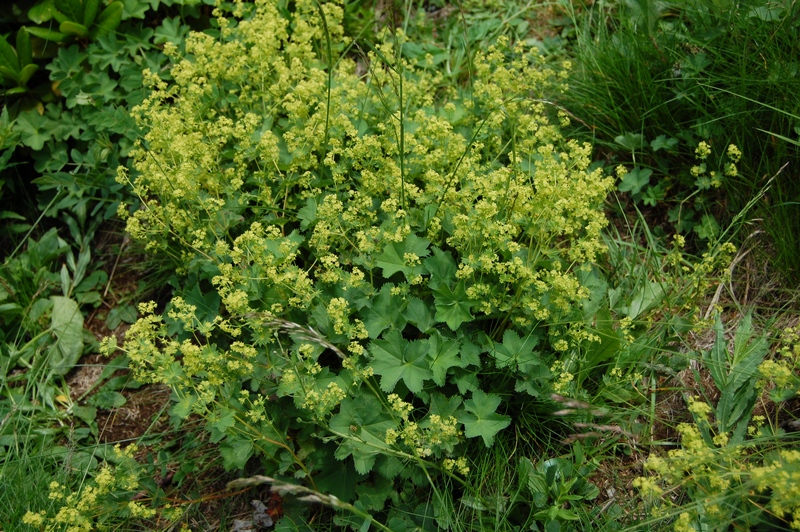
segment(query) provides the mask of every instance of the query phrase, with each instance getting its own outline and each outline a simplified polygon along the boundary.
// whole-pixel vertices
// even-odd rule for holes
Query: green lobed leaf
[[[123,11],[123,18],[126,19],[134,18],[143,19],[145,15],[151,8],[147,3],[140,0],[123,0],[122,2],[124,10]]]
[[[182,18],[177,16],[172,18],[165,18],[161,26],[155,30],[154,44],[162,44],[169,42],[176,44],[183,42],[187,34],[190,30],[189,26],[183,23]],[[303,219],[301,213],[298,213],[298,218]],[[308,224],[306,221],[306,226],[301,228],[305,229]],[[310,197],[309,202],[313,201]]]
[[[643,187],[649,184],[650,178],[653,172],[651,169],[644,169],[637,167],[624,175],[618,187],[619,192],[629,192],[634,195],[639,194]]]
[[[524,372],[530,370],[532,366],[541,365],[542,363],[538,352],[533,351],[539,341],[539,337],[530,333],[523,339],[514,331],[509,329],[505,331],[502,344],[494,342],[490,354],[494,357],[499,368],[506,368],[510,367]]]
[[[424,380],[433,378],[433,374],[427,356],[429,349],[429,342],[420,340],[409,342],[403,338],[399,330],[393,329],[381,340],[374,341],[370,344],[369,351],[373,356],[372,367],[376,375],[382,376],[380,386],[386,393],[393,391],[398,381],[402,379],[409,390],[413,393],[420,393]]]
[[[429,287],[435,290],[442,284],[449,284],[455,280],[455,275],[457,268],[455,261],[449,252],[443,251],[438,248],[434,247],[432,256],[427,259],[423,262],[427,270],[430,274]]]
[[[457,340],[444,337],[437,332],[428,337],[429,350],[428,354],[430,358],[430,368],[433,374],[433,379],[436,384],[444,387],[449,369],[453,367],[465,367],[460,355],[460,345]]]
[[[663,149],[668,151],[678,144],[678,139],[665,136],[667,135],[660,135],[650,143],[652,150],[656,152]]]
[[[254,445],[252,439],[236,439],[230,438],[220,446],[220,453],[223,458],[223,465],[226,470],[242,469],[245,465],[252,454]]]
[[[228,429],[231,429],[236,424],[235,413],[234,409],[225,409],[220,412],[218,411],[213,414],[209,420],[208,425],[211,434],[210,439],[211,443],[216,443],[222,440],[229,433]]]
[[[329,425],[331,430],[343,438],[334,456],[340,461],[352,455],[356,471],[362,474],[366,474],[373,468],[377,456],[389,450],[385,440],[387,430],[397,428],[397,422],[391,419],[384,406],[371,393],[355,398],[346,398],[341,402],[339,413],[332,417]]]
[[[38,114],[35,110],[32,110],[18,114],[14,130],[20,133],[20,140],[24,145],[36,150],[41,150],[48,139],[52,138],[53,132],[51,125],[51,121],[45,117]]]
[[[496,434],[510,425],[511,420],[509,416],[496,413],[497,408],[501,402],[501,397],[495,394],[486,394],[480,389],[473,390],[472,398],[464,401],[464,406],[467,413],[462,413],[458,418],[465,428],[465,435],[470,438],[481,437],[486,447],[491,447]]]
[[[431,331],[437,323],[428,305],[418,298],[412,297],[407,299],[406,306],[403,312],[403,316],[408,322],[412,324],[422,333],[427,333]]]
[[[644,142],[644,138],[642,134],[636,133],[627,132],[623,135],[619,135],[614,139],[617,144],[630,151],[636,151],[641,149]]]
[[[123,406],[127,401],[124,395],[116,391],[105,390],[107,391],[101,391],[94,395],[89,399],[88,403],[101,409],[109,410],[113,408],[117,408]]]
[[[129,304],[115,307],[108,313],[106,319],[106,327],[111,331],[115,330],[123,321],[130,324],[135,323],[137,316],[137,312],[134,306]]]
[[[395,285],[387,283],[382,286],[378,295],[372,302],[371,306],[365,309],[364,314],[364,324],[371,339],[377,339],[384,330],[390,327],[401,331],[405,325],[405,321],[402,313],[407,304],[403,297],[399,295],[394,295],[390,292]]]
[[[409,264],[404,255],[409,254],[415,255],[420,258],[426,257],[430,252],[428,248],[430,242],[411,233],[400,243],[392,242],[387,244],[382,252],[377,257],[376,265],[383,269],[383,276],[387,279],[397,272],[402,272],[408,281],[415,276],[424,272],[424,268],[420,265],[413,265]]]
[[[438,289],[433,291],[435,298],[436,320],[440,322],[444,322],[454,331],[458,329],[462,323],[472,321],[473,317],[470,312],[471,305],[466,294],[464,281],[460,281],[456,286],[455,291],[451,290],[448,285],[442,284]]]

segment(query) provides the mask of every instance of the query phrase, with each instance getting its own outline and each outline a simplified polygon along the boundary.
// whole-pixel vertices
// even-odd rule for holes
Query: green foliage
[[[42,0],[28,12],[29,19],[37,23],[52,22],[48,27],[32,27],[27,30],[31,34],[44,40],[59,43],[76,38],[93,40],[106,35],[116,30],[122,19],[124,5],[120,0],[106,4],[101,11],[100,0]],[[58,24],[58,31],[52,29],[53,21]]]
[[[577,66],[568,91],[561,100],[572,113],[591,128],[592,138],[615,153],[615,159],[635,167],[620,189],[631,193],[635,200],[660,209],[662,205],[670,209],[668,232],[695,233],[703,239],[718,230],[712,220],[727,224],[772,177],[769,201],[758,205],[765,228],[777,245],[776,259],[784,271],[798,270],[800,229],[797,205],[800,189],[781,167],[798,161],[797,129],[798,105],[795,95],[800,87],[800,73],[796,70],[798,5],[760,1],[741,4],[694,0],[680,3],[645,1],[598,3],[573,17],[579,30],[574,45]],[[693,171],[696,147],[703,140],[715,151],[706,162],[710,170],[716,170],[723,197],[710,185],[713,175],[701,180]],[[744,151],[736,173],[726,173],[725,148],[733,143]],[[635,147],[618,141],[626,137],[638,137]]]
[[[291,475],[350,504],[355,494],[324,479],[351,474],[357,494],[376,483],[397,482],[398,493],[469,473],[463,454],[474,445],[488,447],[525,412],[548,411],[545,398],[558,387],[549,367],[565,352],[590,345],[594,341],[579,303],[590,294],[580,276],[605,251],[599,235],[606,222],[600,207],[613,182],[599,170],[589,171],[589,147],[563,140],[540,96],[557,88],[563,75],[540,63],[537,54],[503,41],[476,56],[471,86],[435,92],[443,77],[428,58],[405,59],[406,35],[384,33],[365,58],[370,70],[360,77],[348,56],[334,56],[335,69],[326,72],[328,45],[343,34],[341,7],[299,1],[290,20],[271,2],[235,6],[238,22],[218,14],[220,39],[196,32],[187,38],[185,57],[168,44],[166,51],[175,58],[171,84],[146,71],[145,79],[154,90],[135,112],[146,133],[134,154],[136,178],[120,173],[146,207],[129,214],[128,231],[148,248],[168,253],[189,280],[159,317],[153,304],[140,307],[143,317],[129,329],[124,348],[139,379],[169,384],[176,393],[175,415],[201,414],[229,469],[240,469],[256,455],[269,475]],[[368,511],[381,511],[392,491],[363,504]],[[400,505],[384,516],[389,524],[405,511]],[[565,374],[556,374],[562,388],[570,384]]]

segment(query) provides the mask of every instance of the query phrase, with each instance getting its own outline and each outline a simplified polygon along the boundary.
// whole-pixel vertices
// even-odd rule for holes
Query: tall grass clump
[[[695,228],[705,237],[702,215],[713,216],[717,222],[725,222],[768,183],[772,187],[756,215],[764,219],[763,225],[775,245],[774,255],[781,269],[796,276],[800,265],[800,223],[798,173],[800,166],[800,101],[796,96],[800,87],[797,58],[800,48],[796,36],[800,26],[800,6],[795,2],[716,2],[701,0],[668,4],[646,0],[639,2],[598,2],[581,13],[573,12],[579,32],[574,45],[577,66],[563,103],[591,129],[591,136],[620,162],[629,163],[644,174],[626,188],[638,203],[663,206],[670,211],[664,222],[673,230],[687,234]],[[719,170],[723,197],[693,172],[695,149],[703,141],[713,148],[708,169]],[[744,153],[735,173],[724,175],[727,146],[734,144]]]

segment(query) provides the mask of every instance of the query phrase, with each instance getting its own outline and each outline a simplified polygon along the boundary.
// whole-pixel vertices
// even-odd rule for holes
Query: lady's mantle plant
[[[162,317],[153,303],[142,307],[143,318],[130,329],[124,347],[140,380],[169,383],[177,399],[176,416],[203,415],[229,467],[239,468],[256,455],[272,475],[293,475],[315,489],[352,501],[356,481],[371,486],[358,501],[368,511],[380,511],[389,496],[396,510],[413,503],[412,486],[435,481],[436,474],[467,475],[465,453],[472,440],[490,447],[496,434],[515,422],[515,409],[570,383],[570,375],[550,373],[560,355],[592,342],[581,303],[590,294],[577,277],[604,250],[599,233],[607,223],[600,207],[613,182],[599,170],[589,171],[589,147],[563,140],[553,118],[563,121],[540,96],[564,79],[529,51],[503,41],[476,57],[474,75],[465,89],[444,88],[432,62],[404,60],[404,34],[387,34],[362,57],[329,46],[344,42],[341,4],[297,0],[291,13],[284,4],[264,0],[218,10],[219,36],[197,33],[188,38],[184,58],[171,46],[173,82],[165,83],[154,73],[145,73],[153,94],[134,112],[145,131],[131,174],[121,169],[119,179],[130,183],[143,206],[128,218],[128,231],[150,249],[168,252],[192,282],[175,296]]]

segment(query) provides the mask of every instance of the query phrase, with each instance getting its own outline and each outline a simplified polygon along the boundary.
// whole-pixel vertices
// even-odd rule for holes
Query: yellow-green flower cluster
[[[794,530],[800,528],[800,451],[782,449],[764,456],[777,456],[777,458],[762,458],[759,466],[759,454],[752,454],[755,444],[731,445],[728,434],[721,433],[708,437],[698,425],[683,423],[676,427],[681,436],[681,448],[667,452],[667,456],[652,454],[645,463],[645,467],[652,475],[638,478],[633,483],[643,496],[656,504],[657,515],[668,516],[667,508],[674,506],[673,499],[663,495],[668,490],[681,489],[690,497],[690,503],[683,505],[674,530],[695,530],[698,523],[714,528],[713,522],[726,529],[731,524],[731,520],[745,518],[747,523],[765,509],[755,502],[753,495],[760,493],[767,499],[766,510],[771,514],[789,522]],[[689,399],[689,410],[708,428],[707,418],[713,409],[706,403],[695,399]]]
[[[769,493],[770,500],[766,507],[777,516],[790,522],[792,528],[800,531],[800,451],[794,450],[780,450],[779,458],[761,467],[754,468],[750,473],[758,491]]]
[[[36,528],[50,530],[65,530],[71,532],[88,532],[98,529],[101,522],[108,522],[113,515],[119,518],[152,518],[157,514],[157,510],[149,507],[140,502],[132,501],[120,505],[118,497],[120,491],[132,491],[138,489],[139,479],[139,468],[133,456],[137,446],[131,445],[123,451],[118,444],[114,450],[121,465],[113,468],[106,464],[101,466],[91,479],[86,482],[76,491],[72,491],[66,486],[57,481],[50,481],[48,498],[54,503],[55,513],[45,511],[35,512],[28,511],[23,517],[22,522]]]
[[[476,59],[475,83],[467,97],[453,93],[440,114],[429,111],[441,76],[395,56],[395,47],[404,41],[402,32],[379,46],[380,56],[372,52],[367,84],[355,75],[355,65],[345,57],[340,60],[328,95],[328,74],[315,66],[313,40],[321,36],[314,3],[300,2],[291,29],[271,1],[260,0],[253,6],[236,8],[246,18],[234,26],[218,13],[224,39],[194,33],[187,41],[187,58],[177,60],[170,85],[148,74],[153,93],[134,113],[147,130],[142,151],[135,152],[137,179],[131,184],[146,206],[129,217],[129,232],[151,247],[165,247],[170,240],[215,263],[220,271],[213,281],[229,313],[241,315],[277,302],[308,310],[316,295],[313,282],[358,284],[364,273],[352,263],[355,258],[368,256],[418,230],[436,246],[451,246],[460,256],[459,270],[482,313],[510,313],[518,325],[564,317],[586,294],[572,272],[573,265],[592,261],[605,250],[599,234],[607,222],[601,204],[614,183],[599,170],[588,172],[590,146],[565,141],[548,117],[548,103],[535,97],[546,87],[557,87],[565,77],[522,46],[512,48],[503,40]],[[299,208],[310,209],[308,244],[318,255],[309,268],[298,252],[302,240],[284,232],[284,225]],[[341,7],[331,2],[321,4],[332,36],[341,33]],[[317,154],[321,153],[335,184],[330,192],[319,195]],[[503,132],[471,143],[456,127]],[[411,211],[430,213],[424,223],[408,223]],[[400,112],[383,113],[400,108],[409,109],[401,140]],[[273,213],[264,221],[247,222],[257,212]],[[405,254],[407,266],[419,266],[421,257]],[[402,103],[396,90],[402,72],[405,80]],[[408,278],[410,286],[425,283],[422,274]],[[274,129],[276,115],[288,117],[279,131]],[[228,94],[223,102],[216,95],[222,86]],[[493,163],[501,153],[506,165]]]
[[[387,397],[391,410],[401,418],[401,426],[397,429],[387,429],[385,436],[385,443],[389,445],[401,445],[410,450],[416,456],[420,458],[426,458],[439,455],[443,451],[449,455],[453,450],[454,446],[463,438],[462,432],[458,429],[456,417],[450,416],[444,417],[432,413],[419,423],[413,421],[410,417],[414,409],[410,403],[403,401],[397,394],[391,394]],[[443,466],[450,471],[454,467],[463,474],[468,468],[463,458],[453,459],[447,458]]]
[[[796,394],[800,388],[800,346],[800,326],[785,328],[780,337],[776,357],[771,360],[765,360],[759,366],[760,381],[758,386],[763,387],[773,385],[780,390],[793,390]]]

